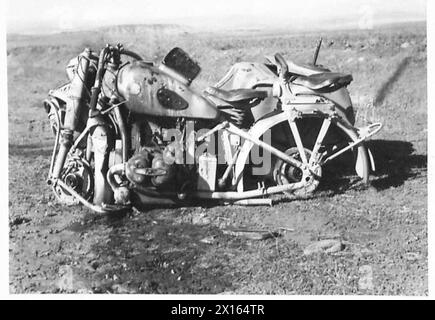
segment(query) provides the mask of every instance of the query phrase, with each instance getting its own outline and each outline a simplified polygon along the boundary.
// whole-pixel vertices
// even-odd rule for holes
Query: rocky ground
[[[152,59],[159,58],[173,46],[181,46],[201,63],[203,72],[198,81],[199,86],[217,81],[233,63],[243,60],[262,61],[262,55],[280,52],[290,59],[305,62],[311,59],[313,45],[319,34],[253,34],[240,32],[230,36],[183,32],[166,34],[160,29],[157,34],[140,29],[142,33],[115,34],[46,36],[37,38],[10,36],[8,42],[9,152],[9,263],[10,293],[101,293],[284,294],[338,294],[427,295],[427,157],[426,34],[424,25],[407,25],[366,31],[339,31],[326,33],[319,61],[332,69],[352,73],[355,80],[349,87],[357,112],[357,123],[362,124],[367,120],[384,122],[384,129],[369,142],[378,166],[369,187],[341,185],[329,190],[324,189],[308,199],[280,201],[272,207],[200,206],[149,209],[116,216],[96,216],[81,206],[67,207],[57,204],[45,181],[48,170],[53,140],[41,102],[49,90],[66,80],[63,69],[69,59],[82,50],[84,45],[99,45],[115,37]]]

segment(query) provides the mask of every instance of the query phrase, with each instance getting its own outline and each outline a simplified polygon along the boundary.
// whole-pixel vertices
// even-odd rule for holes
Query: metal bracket
[[[320,163],[320,165],[322,165],[334,159],[340,155],[358,145],[368,138],[372,136],[378,132],[382,128],[382,124],[380,123],[375,123],[368,126],[361,128],[358,129],[358,133],[365,133],[365,135],[361,137],[352,143],[348,145],[348,146],[333,154]]]

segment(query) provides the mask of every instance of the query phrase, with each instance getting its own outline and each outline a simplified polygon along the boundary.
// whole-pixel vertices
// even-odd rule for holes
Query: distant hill
[[[126,25],[116,25],[100,27],[96,29],[100,32],[106,33],[117,34],[140,34],[150,32],[173,33],[177,33],[175,34],[186,32],[192,29],[191,27],[184,26],[176,24],[128,24]]]
[[[296,28],[286,25],[271,27],[266,25],[258,27],[221,28],[215,29],[211,28],[197,28],[189,26],[177,24],[132,24],[105,26],[87,30],[87,29],[44,34],[30,34],[8,33],[7,36],[8,42],[12,41],[16,44],[22,43],[28,45],[28,44],[43,45],[47,40],[51,43],[63,44],[81,39],[85,41],[89,39],[104,39],[108,40],[125,39],[141,37],[151,37],[155,38],[168,36],[209,33],[218,36],[226,36],[230,30],[232,35],[242,34],[245,36],[250,35],[255,36],[259,34],[264,35],[294,34],[295,35],[316,32],[323,30],[349,31],[359,29],[353,24],[338,21],[335,25],[331,22],[323,28],[311,27],[313,28]],[[409,27],[409,28],[422,27],[426,25],[426,21],[400,22],[391,22],[388,21],[374,26],[374,29],[383,29]]]
[[[58,33],[27,34],[7,33],[7,39],[8,45],[12,44],[16,47],[33,45],[35,46],[54,45],[74,45],[81,42],[83,46],[92,46],[96,43],[115,43],[122,39],[123,42],[136,41],[141,38],[151,38],[157,40],[162,37],[171,37],[188,34],[196,31],[193,28],[175,24],[140,24],[136,25],[130,24],[125,25],[118,25],[99,27],[88,30],[81,30],[57,32]]]

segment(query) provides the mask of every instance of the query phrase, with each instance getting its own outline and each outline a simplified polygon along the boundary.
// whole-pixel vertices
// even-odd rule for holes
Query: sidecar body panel
[[[241,62],[235,64],[219,82],[214,87],[229,90],[243,88],[264,90],[269,92],[268,98],[263,101],[251,110],[256,121],[276,109],[276,99],[272,95],[272,91],[273,83],[278,79],[274,65],[259,63]],[[338,106],[343,116],[353,125],[355,121],[354,112],[349,94],[346,88],[343,87],[331,92],[324,92],[317,90],[313,90],[304,86],[290,83],[290,90],[294,95],[296,100],[291,103],[306,103],[306,97],[313,97],[324,97]],[[316,74],[328,69],[318,68]]]
[[[218,109],[188,86],[188,82],[183,82],[182,76],[173,71],[163,68],[158,68],[142,62],[134,62],[125,66],[119,71],[117,79],[117,91],[126,101],[127,108],[136,113],[154,116],[211,119],[216,119],[219,113]]]

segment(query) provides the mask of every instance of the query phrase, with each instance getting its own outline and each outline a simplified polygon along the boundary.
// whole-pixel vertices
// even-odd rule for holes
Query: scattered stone
[[[234,291],[223,291],[225,292],[216,293],[219,295],[233,295],[238,294]]]
[[[89,263],[97,259],[98,257],[99,259],[99,255],[95,254],[97,253],[92,252],[88,252],[86,256],[87,260]]]
[[[39,257],[43,257],[51,255],[51,254],[50,250],[49,250],[39,253]]]
[[[400,47],[403,49],[409,48],[411,46],[409,42],[405,42],[403,43],[402,43]]]
[[[311,244],[304,249],[304,255],[308,256],[313,254],[322,252],[327,253],[332,253],[340,251],[344,249],[344,245],[343,244],[340,240],[330,239],[328,240],[322,240]]]
[[[369,265],[364,265],[359,268],[359,271],[360,277],[358,282],[358,286],[360,290],[372,290],[374,289],[373,280],[373,270],[371,266]]]
[[[55,212],[51,212],[45,211],[44,216],[46,217],[50,217],[57,216],[57,213]]]
[[[83,288],[81,288],[77,290],[77,294],[93,294],[94,292],[92,290]]]
[[[54,228],[50,228],[49,233],[50,234],[56,234],[60,232],[60,230]]]
[[[333,239],[338,240],[342,238],[342,235],[339,233],[326,233],[322,234],[318,234],[317,238],[310,239],[314,241],[316,240],[318,241],[323,240],[329,240]]]
[[[211,236],[204,238],[199,241],[206,244],[213,244],[215,241],[215,236]]]
[[[197,225],[207,225],[211,223],[211,219],[206,216],[206,213],[203,212],[199,214],[193,214],[192,219],[192,224]]]
[[[73,291],[74,289],[74,278],[73,271],[71,267],[71,266],[66,265],[59,267],[59,272],[60,278],[57,283],[57,287],[62,291]]]
[[[275,238],[283,236],[280,232],[276,231],[258,230],[236,229],[225,229],[221,231],[225,234],[226,234],[234,236],[247,238],[251,240],[265,240],[271,238]]]
[[[404,258],[409,261],[415,261],[421,259],[421,254],[420,254],[417,252],[408,252],[404,254]]]
[[[353,252],[357,255],[363,256],[367,256],[374,255],[374,251],[364,247],[359,249],[358,248],[351,251]]]
[[[18,216],[16,217],[10,222],[10,226],[16,226],[26,223],[30,222],[32,220],[30,219],[31,218]]]
[[[59,268],[58,275],[59,273],[59,279],[56,284],[58,289],[62,292],[70,292],[85,293],[89,293],[90,290],[85,284],[78,276],[74,274],[73,268],[69,265],[64,265]]]
[[[91,267],[95,270],[100,266],[100,263],[97,261],[95,260],[90,263]]]
[[[113,286],[112,284],[112,289],[114,293],[121,294],[128,294],[131,292],[128,290],[129,289],[125,287],[120,284],[114,284]]]

